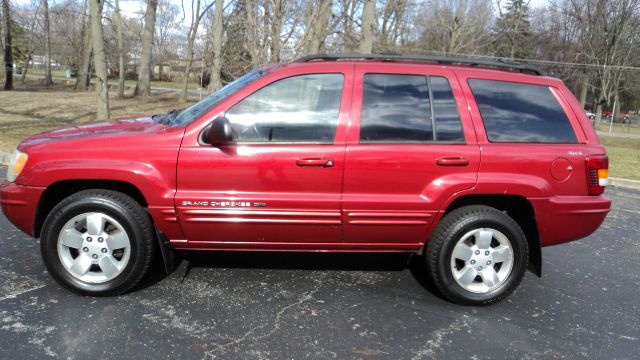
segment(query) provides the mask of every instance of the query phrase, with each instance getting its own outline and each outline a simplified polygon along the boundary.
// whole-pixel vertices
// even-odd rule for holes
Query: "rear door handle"
[[[334,160],[332,159],[309,158],[308,158],[303,158],[305,159],[300,159],[296,160],[296,165],[300,167],[333,167],[334,165]]]
[[[469,163],[469,159],[464,157],[444,157],[436,159],[436,164],[440,166],[467,166]]]

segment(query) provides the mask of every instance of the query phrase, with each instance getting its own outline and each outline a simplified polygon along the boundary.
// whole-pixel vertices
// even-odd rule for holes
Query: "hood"
[[[104,147],[117,144],[122,145],[121,143],[131,145],[136,138],[147,137],[164,133],[178,129],[167,125],[159,124],[150,117],[116,119],[116,120],[89,123],[75,126],[47,132],[26,138],[18,148],[28,148],[46,144],[71,142],[74,143],[88,143],[93,144],[92,148],[98,146]]]

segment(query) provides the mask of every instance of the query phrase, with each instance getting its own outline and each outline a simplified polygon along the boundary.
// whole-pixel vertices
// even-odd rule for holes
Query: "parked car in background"
[[[46,269],[60,284],[80,294],[98,296],[118,295],[130,290],[145,276],[154,254],[160,254],[165,264],[171,264],[173,251],[401,252],[424,254],[424,268],[447,299],[460,304],[485,305],[503,300],[518,286],[527,268],[541,275],[542,248],[584,238],[600,227],[612,202],[603,196],[608,176],[608,157],[582,107],[561,80],[541,75],[535,68],[519,64],[450,58],[385,55],[329,56],[315,55],[287,64],[254,70],[187,109],[149,117],[83,125],[33,136],[21,142],[9,165],[7,180],[0,187],[0,204],[9,221],[39,240]]]
[[[588,111],[586,111],[586,113],[588,117],[590,120],[594,120],[596,118],[596,114]]]

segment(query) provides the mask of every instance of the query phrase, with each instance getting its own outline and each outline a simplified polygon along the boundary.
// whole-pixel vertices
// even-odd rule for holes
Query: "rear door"
[[[354,126],[350,128],[347,147],[342,208],[345,241],[351,243],[370,243],[373,247],[383,249],[412,249],[425,241],[430,225],[447,199],[457,192],[473,187],[476,182],[480,156],[467,106],[454,74],[442,67],[418,65],[363,64],[356,67],[352,116]]]

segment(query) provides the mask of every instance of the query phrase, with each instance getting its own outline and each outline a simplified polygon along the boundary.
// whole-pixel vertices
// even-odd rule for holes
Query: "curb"
[[[3,165],[8,165],[9,162],[11,158],[11,154],[0,151],[0,166]]]
[[[627,179],[609,177],[608,182],[609,180],[609,185],[626,188],[638,190],[640,190],[640,181]]]

